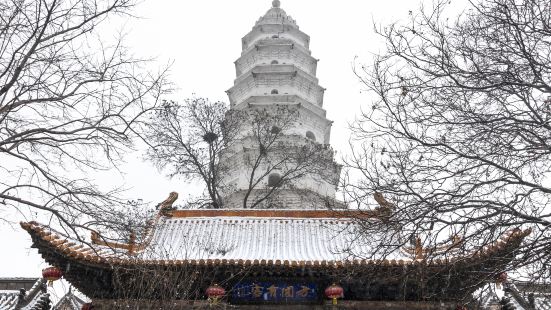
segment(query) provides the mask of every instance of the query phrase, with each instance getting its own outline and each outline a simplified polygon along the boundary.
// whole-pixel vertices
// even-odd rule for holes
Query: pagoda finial
[[[276,8],[279,8],[280,6],[280,1],[278,0],[273,0],[272,2],[272,6]]]

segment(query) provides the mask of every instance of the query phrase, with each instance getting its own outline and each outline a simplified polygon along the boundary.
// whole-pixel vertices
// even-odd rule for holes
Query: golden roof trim
[[[373,218],[377,216],[376,212],[367,210],[368,211],[352,210],[290,210],[250,209],[199,209],[197,210],[175,210],[167,212],[174,218],[183,218],[206,217],[247,217],[270,218],[311,218],[344,219],[360,219]]]
[[[158,266],[175,265],[218,266],[223,265],[230,266],[234,265],[243,266],[277,266],[300,267],[306,266],[315,268],[320,267],[326,268],[328,267],[339,268],[359,266],[373,266],[380,265],[389,267],[393,267],[411,265],[419,265],[434,266],[443,265],[463,259],[478,258],[491,255],[503,249],[511,242],[521,240],[526,236],[531,233],[531,229],[523,230],[516,228],[508,233],[498,241],[490,245],[485,247],[471,255],[466,255],[458,257],[421,260],[417,259],[413,260],[407,259],[392,260],[384,259],[362,259],[338,261],[334,260],[295,261],[289,260],[270,260],[218,259],[165,260],[140,260],[130,257],[107,257],[101,256],[102,250],[95,251],[89,247],[81,244],[74,244],[70,245],[65,242],[61,243],[57,241],[68,239],[46,230],[45,227],[35,222],[20,222],[21,227],[47,244],[47,246],[53,249],[63,256],[91,263],[105,263],[111,265],[160,265]]]

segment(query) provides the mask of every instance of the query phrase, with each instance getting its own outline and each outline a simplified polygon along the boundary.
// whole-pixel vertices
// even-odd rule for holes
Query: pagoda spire
[[[272,7],[277,8],[279,8],[281,3],[280,2],[279,0],[273,0],[272,3]]]

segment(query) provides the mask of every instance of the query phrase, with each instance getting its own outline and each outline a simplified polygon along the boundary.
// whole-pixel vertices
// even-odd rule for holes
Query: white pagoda
[[[272,129],[272,134],[278,134],[276,145],[269,152],[266,159],[256,168],[251,161],[259,151],[259,144],[252,135],[249,126],[245,126],[239,143],[234,144],[222,161],[227,167],[223,175],[225,206],[231,208],[239,208],[251,206],[260,197],[273,195],[264,203],[258,204],[258,207],[287,208],[326,208],[324,202],[333,204],[341,167],[333,161],[333,152],[329,145],[332,122],[326,118],[326,112],[323,107],[324,88],[320,86],[316,77],[317,60],[311,54],[309,47],[310,37],[300,30],[295,21],[280,7],[280,0],[273,0],[271,9],[257,21],[251,31],[242,38],[242,54],[235,62],[236,76],[234,84],[227,92],[232,110],[247,111],[263,111],[274,118],[274,123],[284,123],[281,129],[275,124]],[[289,157],[300,152],[304,152],[304,148],[313,153],[304,155],[307,159],[316,162],[301,167]],[[272,193],[266,194],[281,181],[283,187]],[[259,178],[264,178],[253,189],[250,185]],[[249,201],[244,202],[246,192],[250,192]]]

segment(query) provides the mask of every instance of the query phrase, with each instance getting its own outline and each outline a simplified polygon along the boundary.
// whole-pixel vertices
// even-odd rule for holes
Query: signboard
[[[240,282],[233,287],[231,297],[233,302],[252,303],[313,303],[319,301],[318,293],[318,286],[314,283],[298,283],[276,282],[262,282],[253,281],[249,282]]]

